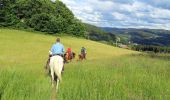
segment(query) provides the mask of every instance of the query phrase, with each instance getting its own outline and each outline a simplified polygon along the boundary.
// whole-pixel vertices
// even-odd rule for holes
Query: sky
[[[75,16],[83,22],[95,25],[101,27],[108,27],[127,28],[146,28],[161,29],[165,29],[170,30],[170,0],[59,0],[61,1],[65,4],[66,4],[69,9],[73,12]]]

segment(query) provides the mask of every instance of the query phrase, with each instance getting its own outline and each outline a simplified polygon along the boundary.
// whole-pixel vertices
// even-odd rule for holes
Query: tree
[[[84,33],[85,29],[84,25],[78,20],[76,21],[74,21],[76,22],[70,25],[69,26],[67,30],[67,33],[72,33],[74,35],[79,36],[83,36],[84,38]]]
[[[84,32],[83,24],[75,18],[72,12],[67,8],[65,4],[58,0],[54,2],[53,2],[50,0],[4,0],[0,1],[0,26],[4,26],[6,27],[10,26],[20,28],[32,28],[37,31],[47,32],[50,33],[54,33],[69,32],[69,34],[77,35],[83,36]]]

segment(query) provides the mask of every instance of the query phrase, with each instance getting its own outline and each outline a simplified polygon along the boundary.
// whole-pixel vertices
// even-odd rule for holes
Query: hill
[[[57,100],[109,100],[144,99],[149,99],[160,100],[170,99],[170,85],[170,77],[169,79],[170,72],[169,68],[170,62],[170,55],[150,55],[133,51],[122,49],[107,45],[84,39],[68,36],[57,36],[61,38],[61,42],[65,45],[65,48],[71,46],[73,50],[77,55],[80,51],[80,47],[85,46],[87,49],[87,60],[80,62],[76,61],[77,57],[73,62],[65,65],[65,71],[63,76],[63,80],[60,85],[59,91],[56,96]],[[56,36],[49,35],[37,32],[28,32],[16,30],[0,29],[0,52],[0,92],[0,100],[49,100],[56,92],[52,92],[50,78],[45,74],[44,70],[44,66],[48,57],[48,51],[54,42],[55,42]]]
[[[111,33],[115,34],[121,38],[122,42],[128,44],[129,42],[130,40],[130,42],[144,45],[150,45],[165,46],[170,46],[170,32],[169,30],[155,29],[136,29],[130,28],[126,29],[125,27],[125,29],[119,28],[113,28],[103,27],[105,28],[100,28],[107,32],[111,32]]]
[[[91,40],[98,41],[106,43],[111,44],[115,43],[116,38],[115,34],[109,33],[111,32],[106,32],[99,28],[93,25],[92,25],[85,23],[84,24],[86,33],[85,31],[85,34],[86,38]]]

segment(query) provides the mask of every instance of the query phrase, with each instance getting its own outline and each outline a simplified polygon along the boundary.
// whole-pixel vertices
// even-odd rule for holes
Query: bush
[[[72,24],[68,27],[67,32],[67,33],[71,33],[76,36],[80,36],[84,37],[85,36],[84,33],[85,29],[82,23],[78,22]]]

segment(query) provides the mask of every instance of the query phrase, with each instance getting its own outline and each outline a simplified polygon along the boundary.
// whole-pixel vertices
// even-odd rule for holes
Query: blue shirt
[[[64,47],[61,43],[57,42],[59,43],[54,44],[51,49],[52,54],[64,54]]]

